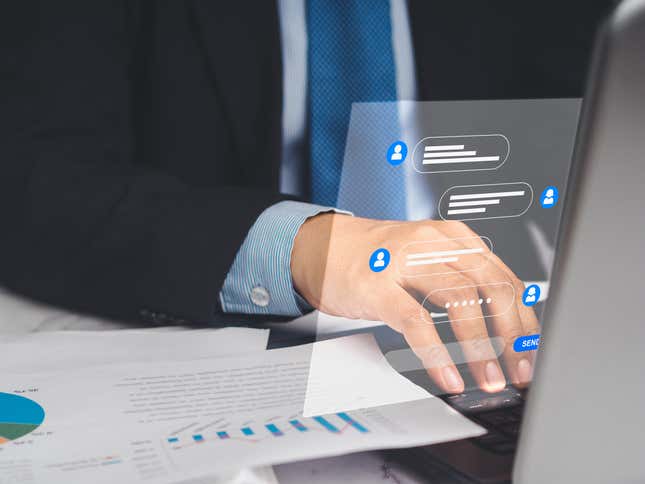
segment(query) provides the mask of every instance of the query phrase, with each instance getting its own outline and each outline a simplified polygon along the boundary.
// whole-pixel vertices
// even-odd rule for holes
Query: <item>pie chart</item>
[[[45,411],[39,404],[32,400],[18,395],[0,392],[0,445],[28,434],[40,426],[44,419],[45,415]]]

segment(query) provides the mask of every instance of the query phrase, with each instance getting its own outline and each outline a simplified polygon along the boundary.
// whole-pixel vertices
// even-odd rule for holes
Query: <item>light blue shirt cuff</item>
[[[350,214],[333,208],[292,201],[283,201],[269,207],[260,215],[252,227],[238,252],[226,278],[219,295],[223,311],[229,313],[264,314],[298,317],[308,310],[312,309],[304,299],[298,295],[294,288],[290,268],[291,255],[295,238],[302,224],[309,218],[320,213],[331,211]]]

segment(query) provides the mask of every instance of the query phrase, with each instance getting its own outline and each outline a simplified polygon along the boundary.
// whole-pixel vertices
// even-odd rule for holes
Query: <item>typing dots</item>
[[[492,302],[492,298],[489,297],[484,300],[483,298],[467,300],[451,302],[447,302],[444,306],[446,309],[463,307],[470,306],[489,304]]]

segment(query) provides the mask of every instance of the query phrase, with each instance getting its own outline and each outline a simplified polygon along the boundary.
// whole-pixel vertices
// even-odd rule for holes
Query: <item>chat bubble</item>
[[[400,275],[405,277],[434,276],[460,272],[466,272],[478,270],[486,265],[492,253],[493,249],[491,240],[486,237],[470,237],[466,238],[447,239],[413,242],[406,245],[399,251],[396,258],[397,268]]]
[[[433,137],[423,138],[415,147],[413,153],[413,164],[416,171],[420,173],[440,173],[470,171],[495,170],[505,163],[510,153],[510,143],[507,137],[501,134],[483,134],[481,135],[472,135]]]
[[[451,342],[443,344],[431,345],[424,347],[412,349],[401,349],[388,351],[384,355],[390,365],[398,372],[406,372],[427,369],[444,367],[447,363],[444,357],[444,351],[446,349],[452,361],[455,365],[480,361],[484,361],[490,359],[490,354],[483,352],[473,352],[467,355],[462,351],[463,345],[471,345],[475,347],[481,347],[482,343],[490,343],[495,355],[498,359],[503,353],[506,345],[504,339],[498,336],[494,336],[486,339],[471,340],[467,340],[460,342]],[[419,355],[425,356],[423,363],[420,359]],[[433,355],[438,355],[434,359]]]
[[[458,220],[462,221],[488,219],[518,217],[526,213],[532,204],[534,192],[531,186],[524,182],[455,186],[450,188],[441,196],[438,206],[439,215],[444,220]]]
[[[512,284],[505,282],[492,283],[439,289],[430,292],[423,301],[421,315],[426,322],[436,324],[461,321],[474,320],[481,318],[487,319],[493,317],[501,316],[511,309],[515,301],[515,290]]]

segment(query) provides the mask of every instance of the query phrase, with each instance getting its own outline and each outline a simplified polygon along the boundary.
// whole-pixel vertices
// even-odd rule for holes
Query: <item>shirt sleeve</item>
[[[313,308],[298,294],[293,286],[290,268],[291,255],[295,238],[300,227],[307,219],[320,213],[332,211],[350,215],[352,214],[329,207],[293,201],[283,201],[271,206],[262,212],[249,231],[232,264],[219,295],[223,312],[237,313],[290,316],[296,317]]]

